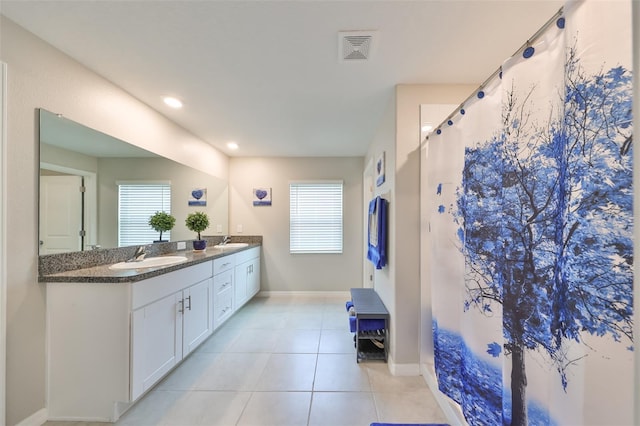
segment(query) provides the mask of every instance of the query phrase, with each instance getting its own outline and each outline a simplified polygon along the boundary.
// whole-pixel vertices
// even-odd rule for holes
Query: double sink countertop
[[[87,267],[81,267],[59,272],[39,274],[39,282],[51,283],[56,282],[114,283],[127,283],[139,281],[154,277],[218,258],[234,254],[242,251],[261,246],[261,242],[249,242],[246,247],[220,249],[208,246],[204,252],[196,252],[190,249],[168,252],[164,252],[160,254],[149,254],[147,258],[162,256],[183,256],[188,260],[165,266],[147,267],[136,269],[110,269],[111,264],[120,263],[120,260],[113,262]],[[64,262],[64,257],[59,259]],[[43,270],[41,261],[41,272]]]

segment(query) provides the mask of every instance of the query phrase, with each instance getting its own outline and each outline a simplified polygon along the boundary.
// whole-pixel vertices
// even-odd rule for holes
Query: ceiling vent
[[[375,45],[374,31],[344,31],[338,33],[339,51],[339,58],[341,62],[357,62],[366,61],[370,59],[374,49]]]

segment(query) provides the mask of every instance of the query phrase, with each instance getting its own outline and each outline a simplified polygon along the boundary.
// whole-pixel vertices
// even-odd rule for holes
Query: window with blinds
[[[290,183],[290,253],[342,253],[343,247],[343,181],[321,181],[319,182],[298,182]]]
[[[159,211],[171,213],[171,188],[170,183],[144,183],[129,182],[125,183],[118,183],[119,192],[118,201],[118,247],[150,244],[159,238],[159,233],[152,229],[148,223],[150,216]],[[163,240],[170,240],[170,231],[163,232]]]

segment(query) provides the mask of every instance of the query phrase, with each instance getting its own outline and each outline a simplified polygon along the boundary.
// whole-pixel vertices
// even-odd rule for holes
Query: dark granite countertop
[[[261,243],[249,243],[248,247],[221,250],[209,247],[203,252],[195,252],[191,250],[182,250],[161,254],[164,255],[183,256],[187,258],[187,261],[177,264],[166,266],[142,268],[143,269],[115,270],[109,269],[110,264],[106,264],[54,273],[39,276],[39,282],[53,283],[58,282],[112,283],[123,283],[139,281],[154,277],[218,258],[250,249],[254,247],[261,246]]]

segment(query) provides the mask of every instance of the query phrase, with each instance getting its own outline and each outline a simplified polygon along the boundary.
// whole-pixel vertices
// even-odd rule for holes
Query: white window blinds
[[[321,182],[298,182],[290,183],[290,253],[342,253],[343,247],[343,181],[323,181]]]
[[[148,223],[150,216],[159,211],[171,213],[171,187],[169,183],[142,183],[129,182],[125,183],[118,183],[119,190],[118,207],[118,247],[150,244],[159,238],[159,233],[152,229]],[[170,231],[162,233],[163,240],[170,241]]]

